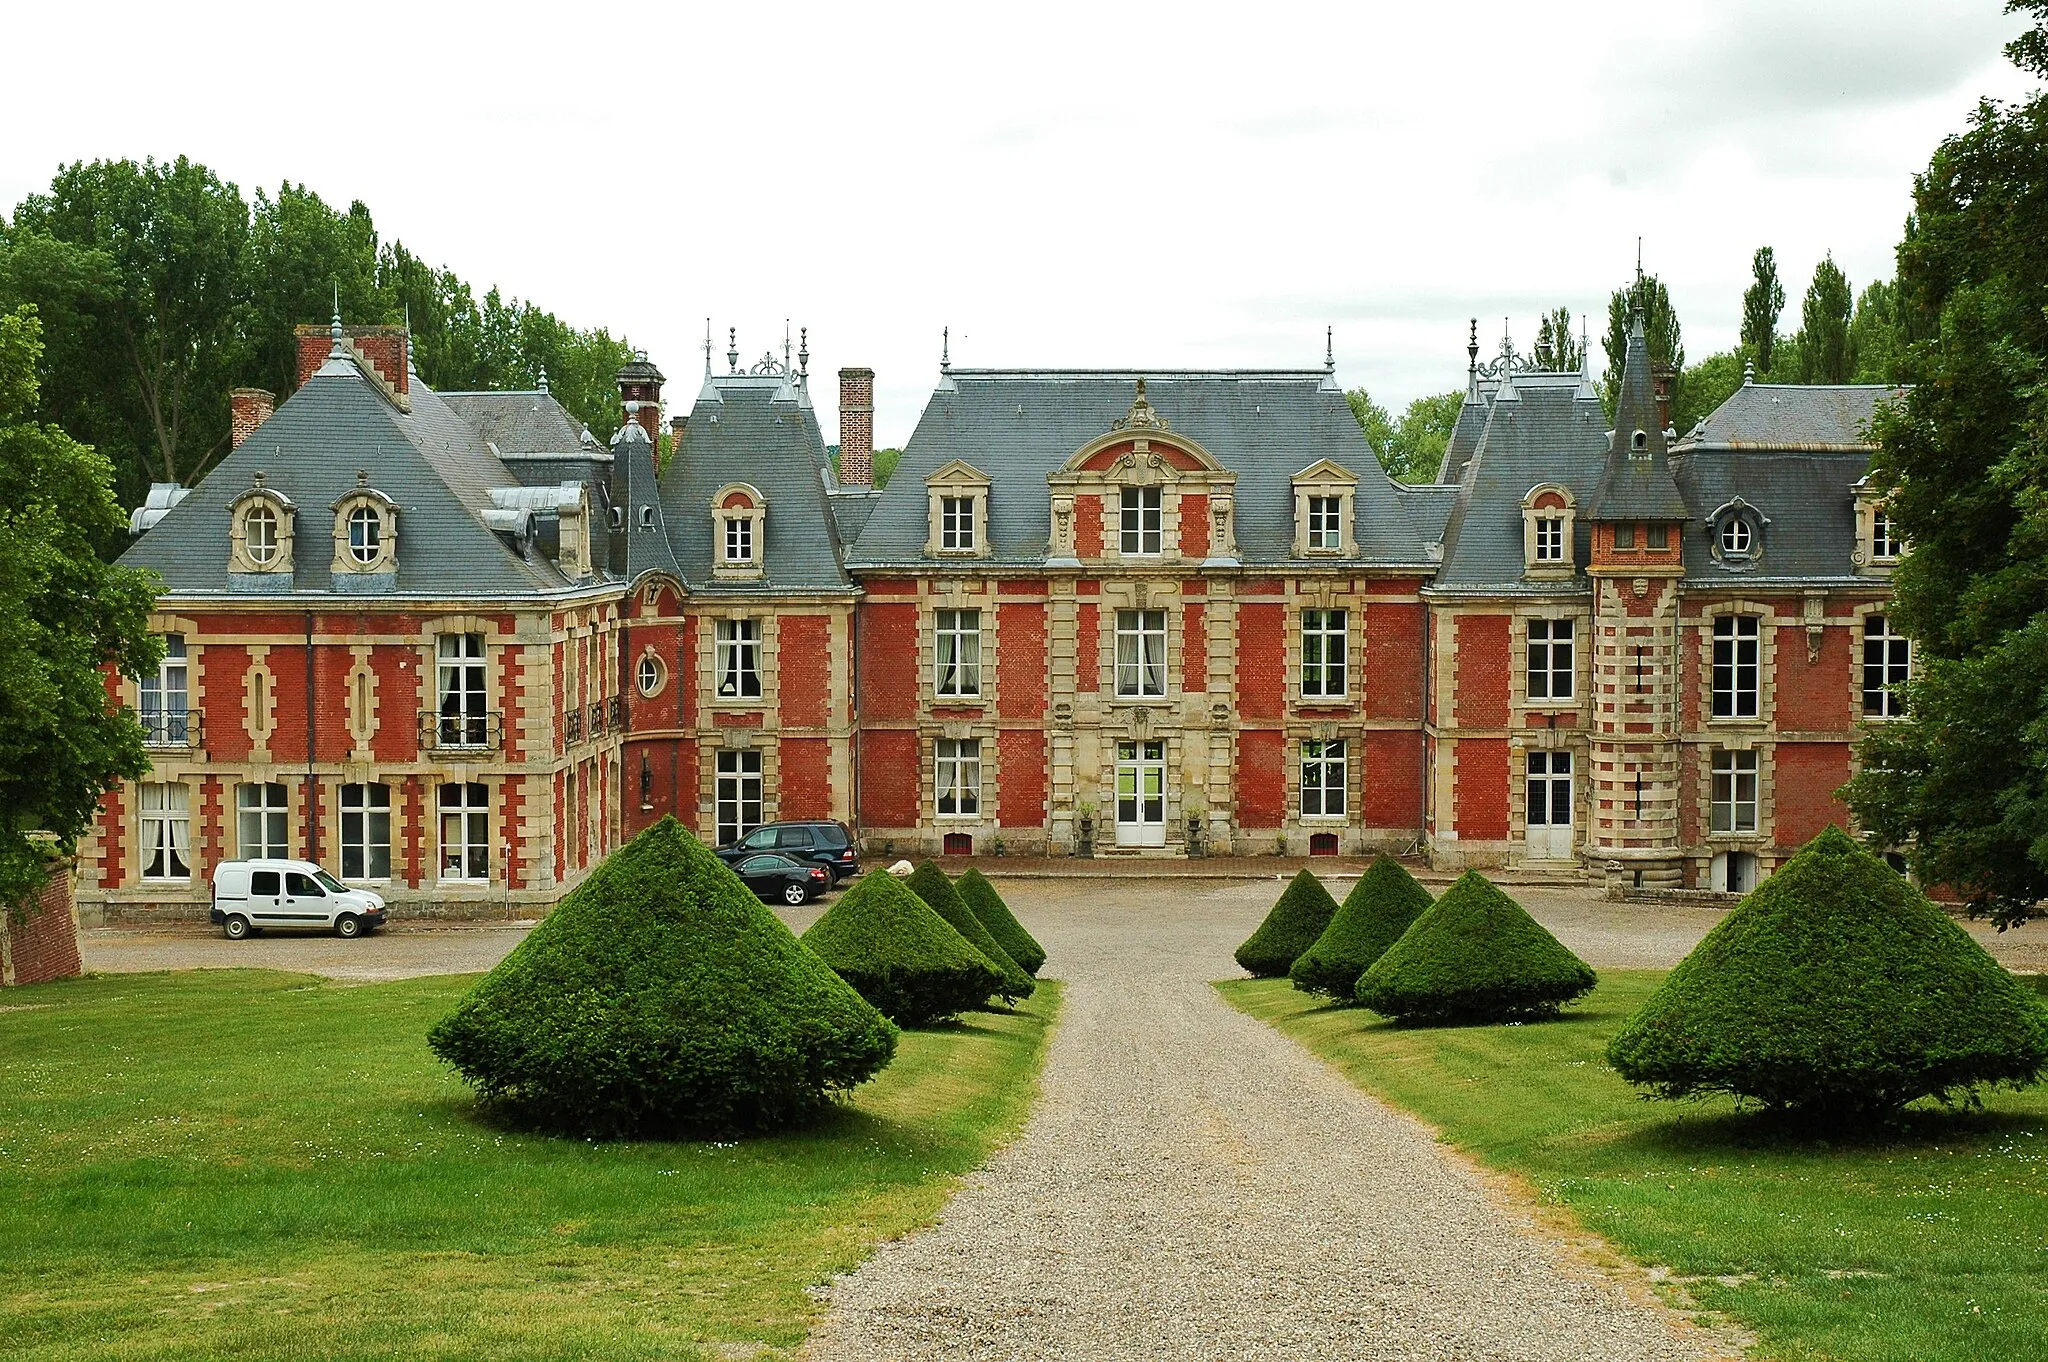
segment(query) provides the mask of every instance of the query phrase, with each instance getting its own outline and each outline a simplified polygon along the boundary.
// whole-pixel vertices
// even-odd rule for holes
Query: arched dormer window
[[[1570,489],[1558,483],[1541,483],[1530,489],[1522,500],[1524,538],[1525,578],[1570,578],[1576,571],[1574,531],[1576,504]]]
[[[1887,577],[1908,550],[1896,524],[1867,474],[1852,486],[1856,527],[1856,542],[1852,554],[1852,565],[1859,576]]]
[[[252,486],[230,502],[230,572],[235,574],[276,575],[289,580],[293,569],[294,505],[290,498],[266,486],[264,473],[255,473]]]
[[[1707,518],[1710,551],[1719,565],[1730,570],[1743,571],[1752,568],[1763,554],[1765,531],[1770,521],[1759,509],[1738,496],[1715,510]]]
[[[925,554],[934,557],[984,557],[989,554],[988,517],[990,477],[964,461],[954,459],[927,477],[929,529]]]
[[[738,579],[756,579],[763,575],[764,567],[766,499],[751,485],[740,483],[723,487],[712,497],[713,574],[715,578]]]
[[[368,485],[366,473],[359,471],[355,488],[332,504],[334,515],[334,550],[332,570],[336,575],[392,574],[396,567],[397,529],[397,505],[388,495]]]
[[[1355,556],[1358,550],[1355,536],[1357,476],[1341,465],[1325,458],[1295,474],[1292,479],[1295,529],[1293,556],[1303,558]]]
[[[1639,429],[1632,432],[1630,448],[1633,454],[1639,455],[1646,454],[1648,448],[1646,431]]]

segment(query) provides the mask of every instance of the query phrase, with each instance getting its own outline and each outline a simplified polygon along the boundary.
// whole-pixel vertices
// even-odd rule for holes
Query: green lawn
[[[819,1129],[742,1143],[597,1144],[501,1132],[478,1120],[466,1089],[428,1053],[422,1036],[474,980],[454,976],[356,988],[271,971],[102,977],[10,991],[0,1000],[0,1351],[15,1362],[89,1358],[785,1358],[819,1309],[806,1288],[858,1262],[872,1244],[930,1222],[964,1173],[1019,1127],[1030,1103],[1059,986],[1047,982],[1017,1011],[975,1014],[961,1027],[904,1034],[895,1063]]]
[[[1277,979],[1219,984],[1227,1001],[1295,1038],[1356,1083],[1438,1126],[1447,1141],[1485,1164],[1524,1177],[1539,1195],[1643,1264],[1669,1268],[1697,1304],[1731,1317],[1758,1335],[1761,1355],[1787,1362],[1975,1362],[2048,1356],[2048,1089],[1993,1095],[1978,1114],[1918,1113],[1889,1138],[1836,1145],[1779,1136],[1725,1102],[1647,1104],[1603,1064],[1606,1040],[1663,978],[1660,973],[1615,971],[1584,1004],[1545,1024],[1401,1030],[1357,1009],[1328,1007]]]

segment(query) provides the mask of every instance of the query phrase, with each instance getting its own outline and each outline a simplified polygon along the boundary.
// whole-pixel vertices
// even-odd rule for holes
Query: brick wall
[[[1078,556],[1085,560],[1101,557],[1103,537],[1103,499],[1100,495],[1084,494],[1076,497],[1074,504],[1075,528],[1075,549]]]
[[[1049,685],[1047,651],[1047,612],[1043,603],[1001,603],[997,610],[997,709],[1000,718],[1034,720],[1045,715]]]
[[[1208,517],[1209,498],[1206,494],[1188,493],[1179,497],[1179,545],[1182,556],[1199,561],[1207,556],[1209,538],[1207,521]]]
[[[807,819],[829,819],[834,817],[830,781],[831,743],[828,739],[783,737],[777,747],[780,769],[780,802],[777,815],[784,820]]]
[[[1203,604],[1188,604],[1183,607],[1183,623],[1182,646],[1183,670],[1182,684],[1184,692],[1199,693],[1207,689],[1208,671],[1206,609]]]
[[[1850,778],[1850,747],[1839,743],[1778,743],[1771,759],[1775,790],[1774,842],[1780,847],[1797,849],[1832,823],[1850,827],[1850,812],[1835,796],[1835,791]]]
[[[1456,743],[1455,764],[1454,822],[1459,839],[1470,841],[1505,841],[1509,831],[1507,788],[1510,749],[1504,739],[1465,739]]]
[[[1457,631],[1455,721],[1462,727],[1503,727],[1508,723],[1510,618],[1505,615],[1468,615],[1458,618]],[[1471,835],[1463,828],[1461,819],[1460,836]]]
[[[1248,602],[1240,605],[1237,612],[1239,713],[1245,720],[1279,720],[1284,716],[1287,679],[1287,641],[1285,635],[1285,607],[1280,603]]]
[[[862,606],[862,644],[860,706],[863,721],[915,720],[919,703],[918,612],[916,605],[868,603]]]
[[[51,867],[51,878],[29,904],[23,906],[18,922],[14,913],[0,911],[0,985],[28,985],[82,974],[70,864],[64,861]]]
[[[781,720],[786,724],[804,727],[824,727],[829,723],[833,672],[837,662],[829,643],[830,619],[821,615],[783,615],[778,621],[779,640],[777,656],[780,679],[778,690]]]
[[[886,730],[865,732],[861,740],[861,822],[865,827],[910,828],[918,825],[920,809],[920,783],[922,767],[918,735],[913,731]]]
[[[1240,733],[1238,740],[1237,812],[1239,827],[1246,829],[1276,829],[1282,826],[1286,810],[1286,766],[1285,735],[1277,731],[1248,730]]]
[[[1422,711],[1423,635],[1426,611],[1420,603],[1371,602],[1367,605],[1365,635],[1368,652],[1365,669],[1365,713],[1371,718],[1420,720]]]
[[[1035,830],[1044,828],[1047,814],[1047,741],[1043,731],[1012,729],[1001,732],[998,737],[999,761],[998,818],[1003,827]]]
[[[1851,691],[1852,631],[1837,620],[1823,632],[1818,661],[1808,662],[1807,633],[1803,625],[1778,629],[1776,719],[1779,730],[1796,732],[1846,729],[1854,721],[1849,709]]]
[[[1365,750],[1363,820],[1366,827],[1407,829],[1422,827],[1424,808],[1422,777],[1422,735],[1419,731],[1368,730],[1364,737]]]

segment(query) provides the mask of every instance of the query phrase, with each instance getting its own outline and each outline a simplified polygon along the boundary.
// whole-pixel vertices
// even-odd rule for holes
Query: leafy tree
[[[1571,314],[1568,308],[1561,306],[1541,317],[1535,348],[1535,360],[1544,369],[1556,372],[1573,372],[1579,369],[1583,356],[1581,340],[1573,331]]]
[[[1460,391],[1413,399],[1397,422],[1361,388],[1348,390],[1345,397],[1375,455],[1388,476],[1400,482],[1413,483],[1434,481],[1465,394]]]
[[[1678,394],[1673,407],[1673,427],[1683,435],[1727,400],[1744,382],[1744,354],[1739,351],[1724,351],[1710,356],[1687,368],[1677,386]]]
[[[1638,300],[1643,310],[1646,338],[1653,368],[1668,368],[1682,375],[1673,392],[1674,412],[1683,395],[1682,373],[1684,364],[1681,327],[1665,286],[1655,275],[1645,275],[1611,295],[1608,328],[1603,344],[1608,364],[1604,377],[1604,404],[1612,415],[1626,353],[1631,308]]]
[[[42,356],[39,318],[25,305],[0,316],[0,904],[14,905],[43,881],[44,854],[27,836],[33,829],[53,832],[67,852],[97,815],[101,796],[122,782],[148,770],[141,729],[131,713],[110,709],[104,666],[133,678],[156,666],[162,654],[146,623],[156,595],[147,575],[108,564],[127,537],[127,520],[111,491],[111,469],[105,457],[40,420],[37,370]]]
[[[1888,280],[1876,280],[1866,286],[1858,298],[1849,329],[1849,342],[1852,360],[1852,381],[1858,383],[1882,383],[1891,381],[1899,347],[1899,319],[1893,284]]]
[[[1758,247],[1753,257],[1753,282],[1743,295],[1743,316],[1740,334],[1741,348],[1755,362],[1758,378],[1768,378],[1776,360],[1777,326],[1785,301],[1785,293],[1777,273],[1773,247]]]
[[[1835,384],[1848,382],[1854,367],[1850,336],[1853,295],[1848,281],[1829,254],[1819,263],[1802,305],[1802,328],[1799,334],[1799,371],[1801,383]]]
[[[359,324],[390,321],[390,300],[379,291],[377,277],[378,240],[369,210],[358,200],[344,213],[336,211],[305,186],[286,182],[273,200],[260,188],[255,196],[246,261],[248,277],[246,310],[242,325],[244,353],[235,381],[285,395],[295,387],[297,366],[296,326],[324,319],[337,302],[344,317]]]

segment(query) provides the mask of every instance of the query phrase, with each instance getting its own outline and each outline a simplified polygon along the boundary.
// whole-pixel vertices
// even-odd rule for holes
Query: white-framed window
[[[381,783],[349,783],[341,786],[341,878],[352,882],[389,880],[390,876],[391,825],[391,791],[388,785]]]
[[[437,733],[439,746],[481,746],[487,743],[486,691],[483,635],[475,633],[437,635],[436,649]]]
[[[1534,521],[1535,552],[1534,556],[1537,563],[1561,563],[1565,557],[1565,522],[1561,517],[1539,516]]]
[[[1738,515],[1731,515],[1722,522],[1719,533],[1720,548],[1724,557],[1747,558],[1753,552],[1754,538],[1752,529],[1747,520]]]
[[[1529,700],[1551,702],[1573,699],[1575,691],[1575,622],[1570,619],[1530,619],[1528,625],[1526,693]]]
[[[1573,755],[1567,750],[1539,750],[1527,753],[1525,763],[1525,813],[1527,826],[1531,828],[1570,827],[1573,823]]]
[[[715,809],[718,845],[725,846],[736,842],[761,825],[763,818],[761,753],[755,750],[720,750],[715,759]]]
[[[1871,558],[1873,562],[1894,562],[1901,556],[1902,543],[1888,512],[1880,506],[1872,510],[1871,531]]]
[[[1904,695],[1894,688],[1910,680],[1912,655],[1911,640],[1892,629],[1886,616],[1872,613],[1864,618],[1862,713],[1867,718],[1894,718],[1904,715]]]
[[[1312,496],[1307,497],[1308,520],[1307,533],[1307,547],[1311,550],[1337,551],[1342,548],[1342,524],[1341,517],[1343,498],[1335,496]]]
[[[1345,740],[1311,740],[1303,740],[1301,774],[1301,814],[1305,817],[1340,817],[1346,814],[1346,799],[1348,760]]]
[[[189,685],[187,642],[182,634],[163,635],[164,656],[155,672],[142,678],[139,684],[140,720],[144,729],[146,743],[154,745],[186,745],[190,740]]]
[[[1758,762],[1756,752],[1717,750],[1712,758],[1711,830],[1716,833],[1750,833],[1756,831],[1758,815]]]
[[[731,564],[751,564],[754,560],[753,519],[749,516],[729,516],[724,519],[725,530],[724,543],[724,560]]]
[[[1302,613],[1302,652],[1301,693],[1304,698],[1335,699],[1346,695],[1348,658],[1347,611],[1340,609],[1304,609]]]
[[[1115,622],[1115,691],[1118,696],[1164,696],[1166,692],[1166,667],[1167,635],[1166,612],[1162,610],[1117,610]]]
[[[273,783],[241,783],[236,786],[238,849],[241,859],[281,859],[289,856],[287,792],[283,784]]]
[[[260,566],[268,565],[277,557],[279,546],[279,524],[277,515],[269,506],[259,503],[249,507],[243,516],[244,552],[251,562]]]
[[[141,874],[143,879],[152,881],[189,880],[191,874],[189,843],[190,819],[190,792],[188,786],[178,783],[143,782],[139,784]]]
[[[940,499],[941,519],[940,549],[947,552],[972,552],[975,548],[975,498],[971,496],[945,496]]]
[[[666,678],[665,668],[659,657],[652,653],[647,653],[641,657],[636,667],[636,685],[641,695],[648,698],[658,695],[663,688]]]
[[[350,556],[356,563],[366,565],[376,562],[382,552],[383,522],[380,512],[374,507],[360,504],[350,512],[347,521]]]
[[[935,783],[936,813],[940,816],[978,816],[981,780],[981,740],[977,738],[954,739],[940,738],[935,741]]]
[[[1760,674],[1760,620],[1755,616],[1716,616],[1713,626],[1713,687],[1711,715],[1715,718],[1756,718],[1759,712]]]
[[[1162,554],[1163,538],[1162,490],[1157,487],[1127,487],[1120,490],[1120,552],[1126,556],[1156,556]]]
[[[940,609],[935,612],[934,686],[937,696],[951,698],[976,697],[981,694],[981,626],[979,609]]]
[[[489,796],[487,786],[479,782],[449,782],[439,786],[440,844],[439,878],[443,881],[485,882],[489,879],[490,853],[489,830]]]
[[[714,636],[715,694],[720,699],[759,698],[762,693],[760,666],[761,622],[753,619],[716,621]]]

